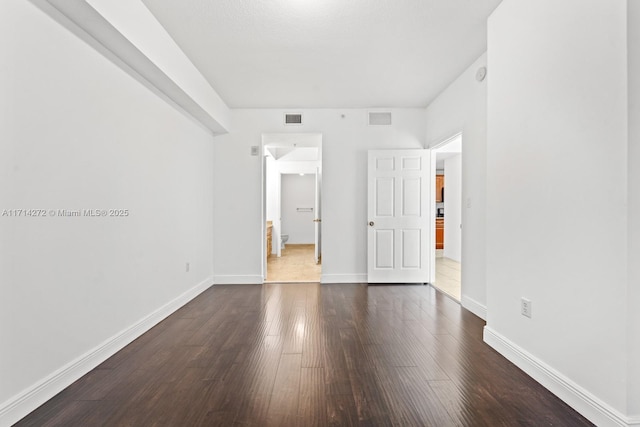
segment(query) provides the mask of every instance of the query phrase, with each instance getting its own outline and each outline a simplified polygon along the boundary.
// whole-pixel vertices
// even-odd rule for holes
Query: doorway
[[[288,133],[286,134],[262,134],[263,160],[263,221],[265,232],[263,233],[264,249],[263,278],[265,283],[320,282],[322,253],[321,232],[322,133]]]
[[[462,237],[462,133],[446,140],[432,148],[434,168],[434,181],[436,182],[433,205],[435,209],[435,246],[433,264],[436,270],[432,276],[432,285],[457,301],[461,301]]]

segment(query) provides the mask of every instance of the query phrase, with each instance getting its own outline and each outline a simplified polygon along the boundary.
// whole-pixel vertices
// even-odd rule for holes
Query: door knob
[[[372,221],[371,221],[367,224],[369,224],[369,226],[373,227],[375,223]]]
[[[321,219],[314,219],[313,222],[315,222],[320,223],[321,221]]]

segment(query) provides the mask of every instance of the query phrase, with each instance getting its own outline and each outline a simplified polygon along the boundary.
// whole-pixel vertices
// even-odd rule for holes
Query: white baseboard
[[[105,341],[86,353],[73,360],[16,396],[3,403],[0,407],[0,426],[9,426],[18,421],[113,355],[211,286],[213,278],[208,278],[159,308],[129,327]]]
[[[214,275],[214,285],[239,284],[263,284],[264,281],[262,275]]]
[[[466,309],[470,311],[482,319],[486,321],[486,306],[481,304],[477,301],[464,295],[463,295],[461,299],[461,305]]]
[[[640,419],[627,417],[601,400],[591,393],[578,385],[565,376],[512,342],[489,327],[485,325],[483,337],[484,341],[493,348],[574,409],[595,424],[602,427],[625,427],[635,425],[640,425]]]
[[[321,274],[321,283],[367,283],[367,274]]]

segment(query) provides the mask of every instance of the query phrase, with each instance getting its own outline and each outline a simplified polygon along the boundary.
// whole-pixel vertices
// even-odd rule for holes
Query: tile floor
[[[268,258],[266,282],[277,282],[281,283],[292,282],[320,282],[321,264],[316,264],[314,257],[314,244],[288,244],[282,251],[282,256],[279,258],[273,255]],[[444,256],[439,252],[436,258],[436,280],[433,284],[436,288],[458,301],[461,299],[461,264]]]
[[[451,259],[440,256],[436,256],[436,280],[433,284],[437,289],[445,293],[460,302],[461,297],[461,264]]]
[[[287,244],[282,251],[282,256],[279,258],[274,255],[268,256],[266,282],[320,282],[321,264],[315,264],[314,244]]]

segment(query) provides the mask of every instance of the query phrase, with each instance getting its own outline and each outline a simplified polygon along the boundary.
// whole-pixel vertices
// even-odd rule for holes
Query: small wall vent
[[[368,121],[369,125],[378,126],[388,126],[392,124],[392,116],[391,112],[369,112]]]
[[[285,117],[284,124],[287,125],[302,125],[302,114],[300,113],[285,113]]]

